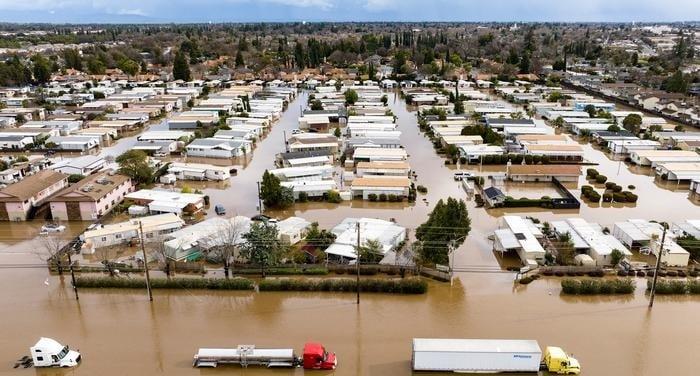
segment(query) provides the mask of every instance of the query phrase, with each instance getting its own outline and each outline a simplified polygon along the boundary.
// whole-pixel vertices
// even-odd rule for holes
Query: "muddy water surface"
[[[364,295],[358,308],[352,294],[156,291],[153,305],[148,303],[145,291],[82,291],[79,304],[66,284],[57,277],[47,278],[47,270],[28,266],[37,264],[36,242],[22,240],[34,237],[39,228],[33,224],[2,224],[0,230],[0,317],[0,374],[33,375],[151,375],[232,375],[303,374],[302,370],[241,369],[229,367],[213,370],[191,369],[191,358],[198,347],[231,347],[246,343],[272,347],[292,347],[300,351],[305,341],[318,340],[339,355],[339,368],[334,372],[313,372],[322,375],[410,375],[411,337],[513,338],[536,339],[543,345],[560,345],[580,359],[586,375],[697,375],[694,353],[700,352],[700,327],[692,320],[700,311],[698,298],[659,298],[653,310],[649,312],[642,279],[634,297],[561,297],[558,279],[544,279],[525,286],[513,286],[514,275],[500,269],[507,263],[494,255],[488,238],[504,214],[534,215],[544,220],[577,216],[609,226],[616,220],[643,218],[672,221],[700,217],[699,207],[687,200],[687,189],[672,190],[654,183],[652,177],[611,160],[600,151],[586,145],[586,159],[600,164],[595,168],[622,186],[635,185],[639,203],[620,207],[583,204],[580,210],[559,211],[526,209],[484,211],[469,201],[473,232],[456,253],[455,264],[459,270],[454,285],[431,283],[429,294],[421,296]],[[452,178],[453,168],[446,167],[417,128],[414,114],[396,97],[390,93],[390,107],[399,118],[399,128],[419,183],[428,187],[428,195],[421,195],[415,204],[348,202],[338,205],[310,203],[272,214],[279,216],[299,215],[329,228],[349,215],[394,219],[411,230],[424,221],[429,210],[440,197],[467,197]],[[272,168],[274,155],[284,149],[283,139],[296,125],[300,104],[307,99],[302,94],[268,136],[257,147],[248,163],[227,185],[206,187],[213,203],[224,203],[232,214],[253,215],[258,211],[255,184],[266,168]],[[23,355],[39,336],[53,337],[82,350],[84,361],[76,370],[11,370],[13,361]],[[69,231],[80,232],[84,224],[69,225]],[[499,171],[499,167],[484,166],[484,170]],[[23,268],[8,268],[18,264],[29,265]]]

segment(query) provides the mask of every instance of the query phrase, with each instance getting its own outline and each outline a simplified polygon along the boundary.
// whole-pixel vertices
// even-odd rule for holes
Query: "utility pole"
[[[139,220],[139,228],[140,244],[143,257],[147,291],[148,291],[149,301],[153,302],[153,297],[151,288],[150,284],[150,280],[149,271],[147,263],[147,257],[145,249],[143,233],[142,224]]]
[[[69,265],[71,276],[72,284],[76,300],[79,300],[78,289],[76,283],[72,259],[71,257],[72,249],[69,248],[67,254]]]
[[[662,235],[661,242],[657,256],[654,275],[651,289],[650,296],[649,308],[652,308],[653,306],[655,295],[655,291],[661,262],[660,261],[664,251],[665,240],[666,234],[667,229],[665,224],[663,224],[664,228]]]
[[[450,274],[450,282],[451,286],[453,285],[454,265],[454,260],[455,242],[456,241],[452,240],[449,245],[449,260],[450,266],[449,264]]]
[[[356,224],[357,235],[356,256],[356,304],[360,305],[360,249],[361,245],[360,234],[360,220]]]
[[[261,184],[258,180],[257,184],[258,202],[258,206],[259,214],[263,215],[262,214],[263,208],[262,209],[261,191]]]

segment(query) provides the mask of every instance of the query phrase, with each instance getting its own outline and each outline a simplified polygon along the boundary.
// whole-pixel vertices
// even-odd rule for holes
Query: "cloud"
[[[143,16],[147,16],[148,14],[141,9],[120,9],[115,13],[118,15],[128,15]]]
[[[321,8],[319,9],[327,10],[334,7],[335,5],[333,0],[261,0],[264,2],[272,3],[287,6],[309,8]]]
[[[398,4],[396,0],[366,0],[364,7],[366,9],[373,12],[391,9],[395,10]]]
[[[570,1],[554,0],[0,0],[0,21],[13,22],[107,22],[142,21],[142,16],[150,16],[152,21],[167,22],[205,22],[210,20],[251,22],[312,20],[317,21],[528,21],[574,22],[591,21],[621,22],[636,21],[683,21],[700,15],[700,0],[589,0],[578,2],[574,8]]]

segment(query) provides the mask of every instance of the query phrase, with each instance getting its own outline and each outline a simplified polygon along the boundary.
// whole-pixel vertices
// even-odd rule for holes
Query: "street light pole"
[[[258,180],[257,184],[258,202],[258,206],[259,214],[262,214],[263,208],[262,209],[261,191],[261,184]]]
[[[360,235],[360,220],[356,224],[357,235],[356,256],[356,304],[360,305],[360,248],[361,244]]]
[[[143,257],[147,291],[148,291],[149,301],[153,302],[152,288],[151,290],[149,271],[147,263],[147,257],[144,244],[144,239],[143,234],[142,223],[143,222],[139,221],[139,228],[140,244]]]
[[[72,250],[70,248],[67,253],[67,254],[69,265],[71,275],[71,279],[74,292],[76,300],[79,300],[78,289],[76,283],[75,275],[74,270],[71,254]]]
[[[656,286],[661,263],[660,261],[664,251],[664,247],[666,234],[667,229],[664,223],[664,229],[662,235],[661,242],[657,256],[654,275],[651,289],[650,296],[649,308],[652,308],[654,303]]]

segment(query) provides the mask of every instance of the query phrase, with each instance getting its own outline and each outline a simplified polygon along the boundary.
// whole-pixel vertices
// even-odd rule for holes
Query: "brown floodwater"
[[[419,296],[363,295],[361,305],[355,305],[354,295],[338,293],[269,293],[190,291],[155,291],[153,304],[148,303],[145,291],[81,291],[79,303],[75,301],[67,278],[49,277],[46,269],[38,267],[35,238],[40,223],[4,223],[0,227],[0,317],[0,374],[33,375],[223,375],[304,374],[303,370],[240,369],[232,366],[213,370],[192,369],[191,360],[198,347],[234,347],[241,344],[275,347],[293,347],[299,351],[307,340],[319,341],[338,354],[339,366],[335,372],[308,372],[321,375],[410,375],[411,338],[415,337],[492,338],[537,339],[541,346],[559,345],[580,359],[585,375],[697,375],[694,353],[700,351],[700,327],[692,320],[700,311],[700,299],[692,297],[658,297],[654,309],[648,311],[643,279],[639,279],[638,292],[628,297],[561,297],[558,279],[546,278],[525,286],[513,285],[514,274],[502,270],[515,260],[494,255],[489,238],[503,214],[531,215],[545,220],[578,216],[605,226],[631,217],[672,221],[700,217],[700,207],[688,200],[688,189],[667,187],[654,181],[650,173],[612,160],[599,150],[585,144],[586,160],[598,164],[597,169],[621,186],[634,185],[640,201],[634,205],[596,205],[584,203],[579,210],[555,211],[529,208],[486,210],[468,202],[473,227],[469,238],[455,253],[456,276],[454,285],[431,282],[429,293]],[[450,196],[469,199],[452,177],[454,166],[446,166],[416,126],[415,116],[394,93],[390,93],[390,108],[398,117],[401,139],[410,156],[409,162],[428,191],[413,204],[371,203],[356,200],[339,204],[307,203],[282,212],[270,212],[276,216],[298,215],[330,228],[349,215],[393,219],[412,230],[423,222],[436,200]],[[228,184],[189,184],[205,190],[214,203],[224,203],[230,214],[252,215],[257,212],[256,183],[266,168],[273,168],[274,155],[284,150],[283,137],[295,128],[300,104],[306,102],[306,94],[301,94]],[[41,336],[51,337],[82,350],[83,362],[76,370],[13,370],[12,365]],[[86,225],[82,223],[69,224],[68,232],[79,233]],[[482,173],[504,171],[500,166],[483,166]],[[464,167],[478,172],[479,165]],[[582,176],[577,185],[588,184]],[[20,264],[25,268],[8,267]]]

